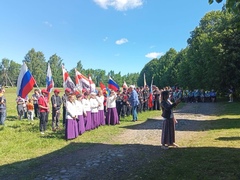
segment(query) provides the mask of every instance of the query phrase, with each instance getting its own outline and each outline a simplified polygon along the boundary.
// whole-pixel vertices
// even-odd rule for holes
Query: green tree
[[[47,64],[45,60],[44,54],[42,52],[38,51],[37,53],[33,47],[26,55],[24,59],[25,62],[37,83],[38,86],[46,86],[46,78]]]
[[[64,61],[60,58],[62,57],[60,57],[55,54],[53,55],[49,58],[48,64],[49,62],[50,64],[50,65],[52,73],[54,84],[55,87],[62,87],[63,82],[62,69],[62,61]]]

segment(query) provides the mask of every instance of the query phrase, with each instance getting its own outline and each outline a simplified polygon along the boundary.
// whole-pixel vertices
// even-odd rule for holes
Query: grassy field
[[[164,153],[162,158],[157,159],[149,165],[136,172],[142,179],[203,179],[221,179],[240,180],[240,155],[239,157],[240,149],[240,102],[229,103],[225,101],[226,102],[218,102],[222,109],[217,116],[211,116],[210,121],[204,131],[198,132],[198,137],[180,140],[179,144],[184,144],[185,147],[175,149],[171,149]]]
[[[39,120],[37,119],[34,120],[34,124],[30,124],[30,123],[27,119],[21,120],[17,120],[16,101],[16,88],[7,88],[5,94],[7,101],[7,118],[5,122],[5,126],[0,126],[0,174],[5,174],[12,173],[20,171],[29,167],[29,163],[33,164],[38,162],[34,158],[40,157],[47,154],[51,154],[51,152],[57,152],[57,150],[64,149],[59,153],[69,152],[81,147],[82,146],[91,145],[91,143],[99,143],[108,141],[113,136],[111,135],[116,135],[122,132],[125,128],[119,128],[128,125],[132,125],[135,123],[131,121],[132,117],[127,117],[121,120],[121,124],[116,126],[102,126],[95,130],[86,132],[82,135],[75,139],[67,142],[64,138],[64,129],[56,132],[51,132],[51,114],[49,114],[48,130],[45,135],[41,135],[39,131]],[[139,122],[144,121],[149,117],[155,117],[160,115],[160,111],[153,111],[145,113],[139,114]],[[70,146],[68,145],[75,143],[75,146]],[[25,161],[30,159],[32,161]],[[10,165],[11,166],[5,166],[3,165]],[[63,92],[63,89],[60,90]],[[20,162],[22,163],[15,163]]]
[[[199,136],[194,139],[185,139],[178,144],[185,144],[186,148],[171,149],[164,152],[162,158],[156,159],[146,167],[139,168],[139,179],[240,179],[240,158],[239,154],[240,150],[240,102],[229,103],[225,102],[217,102],[223,107],[217,116],[212,116],[206,131],[199,132]],[[48,155],[46,158],[50,158],[53,151],[55,156],[68,152],[76,150],[78,148],[96,143],[100,143],[105,142],[111,139],[112,135],[116,135],[124,131],[124,128],[119,128],[128,125],[134,125],[130,117],[121,120],[121,124],[116,126],[104,126],[92,131],[87,132],[75,139],[70,141],[64,140],[64,131],[51,132],[50,120],[48,124],[48,131],[44,136],[39,133],[39,120],[34,120],[34,124],[30,124],[26,119],[21,121],[17,120],[16,101],[16,88],[7,88],[5,94],[7,101],[7,115],[6,126],[0,126],[0,178],[9,173],[20,172],[30,166],[36,164],[41,156]],[[139,115],[139,123],[143,122],[152,117],[160,116],[160,111],[149,111]]]

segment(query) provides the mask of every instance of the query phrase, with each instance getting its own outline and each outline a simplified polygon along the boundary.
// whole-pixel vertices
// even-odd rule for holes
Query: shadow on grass
[[[186,119],[178,119],[178,123],[176,125],[176,131],[202,131],[218,129],[225,129],[240,128],[240,119],[234,119],[222,118],[224,119],[208,120],[202,120]],[[122,128],[140,130],[138,129],[146,130],[153,129],[151,130],[157,129],[161,129],[162,127],[162,120],[160,119],[148,119],[148,120],[140,124],[124,126],[120,128]],[[149,125],[144,125],[147,124]]]
[[[7,116],[7,118],[5,118],[9,121],[13,121],[18,120],[17,116]]]
[[[240,141],[240,136],[236,137],[222,137],[216,138],[216,140],[225,141]]]
[[[70,144],[61,149],[39,157],[27,160],[0,166],[0,179],[18,179],[22,180],[39,179],[93,179],[99,177],[96,179],[106,179],[107,177],[111,177],[111,179],[155,179],[164,175],[165,179],[207,179],[212,179],[230,179],[228,178],[236,179],[240,179],[240,174],[239,170],[240,166],[239,149],[235,148],[222,148],[208,147],[186,148],[182,148],[163,150],[158,146],[136,144],[118,145],[99,144],[89,143],[70,143]]]
[[[174,110],[175,114],[182,113],[189,114],[204,115],[211,116],[230,115],[240,115],[239,110],[240,102],[235,102],[231,103],[225,102],[217,102],[215,103],[208,102],[204,103],[182,103],[182,107]]]

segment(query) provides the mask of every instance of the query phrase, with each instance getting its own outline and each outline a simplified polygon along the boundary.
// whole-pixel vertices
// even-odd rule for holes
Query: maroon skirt
[[[107,109],[106,122],[107,125],[112,125],[119,124],[119,120],[117,111],[116,107],[112,108],[109,108]]]
[[[78,127],[78,125],[77,120],[71,119],[67,119],[66,124],[65,132],[65,136],[67,140],[77,138],[79,134]]]
[[[79,135],[83,134],[85,131],[85,125],[83,115],[78,115],[78,125]]]
[[[91,130],[92,126],[91,113],[91,111],[87,111],[86,113],[86,117],[84,117],[85,125],[85,130],[87,131]]]

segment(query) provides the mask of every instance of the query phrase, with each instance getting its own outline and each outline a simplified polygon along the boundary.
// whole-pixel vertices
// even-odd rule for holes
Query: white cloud
[[[124,38],[121,39],[116,41],[116,44],[119,45],[123,44],[128,42],[128,39]]]
[[[104,42],[108,40],[108,37],[105,37],[103,40]]]
[[[143,0],[94,0],[95,3],[101,7],[105,9],[108,9],[108,7],[112,7],[119,11],[125,11],[129,9],[133,9],[139,7],[143,5]]]
[[[157,58],[165,54],[162,52],[152,52],[147,54],[146,53],[145,57],[150,58],[152,59]]]
[[[46,21],[42,23],[49,27],[52,27],[53,26],[50,22]]]

